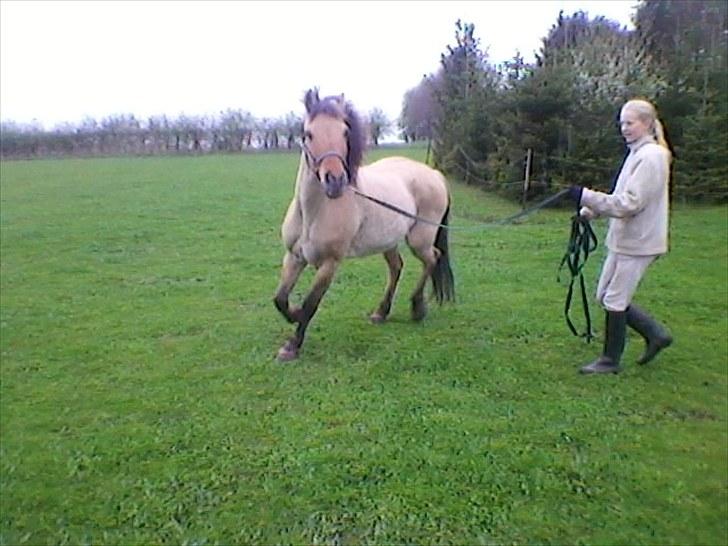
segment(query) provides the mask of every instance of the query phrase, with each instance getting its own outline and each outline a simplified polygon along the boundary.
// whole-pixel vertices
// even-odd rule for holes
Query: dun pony
[[[440,303],[454,298],[454,281],[449,259],[447,229],[410,218],[357,195],[350,187],[430,222],[448,226],[450,198],[447,182],[440,172],[422,163],[403,157],[389,157],[361,167],[365,139],[357,112],[343,95],[320,98],[317,88],[306,92],[303,144],[294,193],[282,225],[282,237],[286,250],[283,260],[280,282],[274,299],[275,306],[289,322],[297,324],[295,332],[278,351],[279,361],[288,361],[298,357],[307,328],[342,261],[348,257],[361,257],[377,253],[382,253],[389,269],[389,278],[384,296],[370,318],[373,323],[383,323],[389,315],[403,265],[398,247],[404,240],[423,265],[421,276],[411,296],[411,316],[414,321],[422,321],[427,311],[424,290],[427,280],[431,278],[435,298]],[[300,306],[291,307],[288,297],[306,265],[312,265],[316,272],[311,288]]]

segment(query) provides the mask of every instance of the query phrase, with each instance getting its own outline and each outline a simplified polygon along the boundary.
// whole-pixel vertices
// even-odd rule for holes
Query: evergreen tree
[[[670,0],[644,0],[638,8],[635,19],[637,34],[655,59],[655,64],[667,81],[667,90],[657,101],[658,110],[664,121],[675,151],[674,178],[675,185],[674,194],[680,198],[695,198],[725,201],[728,197],[728,127],[728,5],[724,0],[697,0],[690,2]]]
[[[455,46],[447,46],[447,53],[442,55],[440,71],[432,80],[432,90],[436,105],[433,156],[436,166],[462,177],[468,182],[487,179],[486,162],[488,155],[494,148],[492,112],[497,86],[497,75],[494,69],[488,65],[486,55],[480,50],[479,41],[474,35],[475,25],[458,21],[456,23]]]
[[[532,73],[516,90],[515,107],[537,120],[534,156],[534,175],[548,187],[552,185],[563,186],[576,183],[604,189],[609,189],[613,172],[624,150],[616,121],[620,105],[638,95],[653,101],[665,88],[665,81],[653,67],[650,56],[641,42],[631,33],[617,24],[602,17],[591,19],[581,10],[567,18],[561,13],[543,43],[542,49]]]

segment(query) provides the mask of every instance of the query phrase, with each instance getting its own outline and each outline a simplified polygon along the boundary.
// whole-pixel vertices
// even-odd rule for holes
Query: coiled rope
[[[557,276],[557,282],[561,282],[561,272],[565,265],[569,269],[570,277],[568,290],[564,308],[564,313],[567,324],[572,333],[576,336],[584,337],[588,343],[594,338],[583,271],[585,265],[591,252],[597,248],[597,238],[588,220],[577,213],[572,218],[571,231],[566,251],[559,266]],[[570,315],[574,289],[574,283],[578,278],[585,321],[585,331],[580,334],[575,327]]]

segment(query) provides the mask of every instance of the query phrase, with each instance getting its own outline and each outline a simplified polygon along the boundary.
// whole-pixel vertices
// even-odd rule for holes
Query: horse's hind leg
[[[423,262],[423,271],[413,291],[411,298],[411,316],[414,321],[420,321],[425,318],[427,311],[427,307],[424,296],[424,289],[427,281],[431,276],[438,258],[439,251],[436,248],[432,247],[426,251],[415,251],[415,255]]]
[[[427,311],[427,307],[424,296],[424,289],[428,279],[431,277],[440,254],[439,250],[433,246],[435,228],[423,225],[416,225],[411,231],[407,238],[408,244],[417,258],[419,258],[423,265],[422,273],[416,285],[411,297],[411,316],[414,321],[421,321],[426,315]]]
[[[385,321],[391,310],[392,303],[400,277],[403,266],[403,261],[400,254],[396,248],[387,251],[383,254],[388,266],[389,274],[388,283],[385,294],[376,311],[370,316],[370,320],[374,323],[381,323]]]
[[[315,313],[322,298],[332,282],[334,275],[339,264],[339,260],[331,258],[324,261],[322,265],[318,268],[315,276],[311,290],[305,298],[301,307],[297,314],[297,320],[298,324],[295,334],[278,350],[278,361],[289,361],[297,358],[300,349],[303,343],[305,332],[311,319]]]

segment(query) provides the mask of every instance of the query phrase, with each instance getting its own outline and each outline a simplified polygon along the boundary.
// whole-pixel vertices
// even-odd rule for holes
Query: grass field
[[[634,364],[643,344],[632,334],[625,355],[626,372],[614,377],[581,377],[575,371],[601,349],[570,335],[561,314],[566,287],[555,280],[569,231],[569,211],[544,210],[521,225],[450,233],[459,302],[431,309],[423,324],[409,322],[408,297],[420,265],[406,253],[404,279],[389,323],[375,327],[366,320],[384,290],[385,266],[381,256],[345,262],[313,321],[300,360],[282,366],[273,357],[291,330],[272,305],[282,254],[278,228],[291,194],[298,157],[289,153],[238,156],[9,162],[1,163],[0,468],[0,544],[561,544],[725,545],[728,541],[728,306],[727,207],[678,207],[672,216],[672,253],[652,267],[636,299],[668,325],[677,342],[646,368]],[[503,218],[518,209],[510,203],[456,183],[453,187],[453,226]],[[594,287],[603,248],[586,265],[591,291]],[[294,295],[299,299],[313,276],[307,272]],[[601,241],[606,226],[595,224]]]

